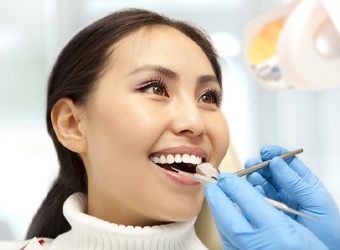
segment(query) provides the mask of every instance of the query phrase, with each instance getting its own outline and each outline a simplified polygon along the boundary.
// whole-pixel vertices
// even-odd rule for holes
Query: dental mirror
[[[220,174],[220,172],[217,167],[209,163],[205,162],[206,163],[202,163],[196,166],[196,173],[200,174],[209,178],[212,178],[216,180],[218,175]]]

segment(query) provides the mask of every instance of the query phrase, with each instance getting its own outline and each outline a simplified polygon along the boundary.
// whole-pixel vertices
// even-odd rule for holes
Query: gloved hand
[[[318,219],[319,221],[312,220],[299,216],[289,215],[300,224],[309,229],[315,235],[330,249],[340,249],[340,218],[339,211],[333,199],[320,180],[295,156],[286,160],[276,157],[288,151],[278,146],[266,146],[261,151],[261,159],[253,159],[247,161],[245,167],[249,167],[263,161],[268,160],[273,158],[268,168],[262,169],[247,176],[247,179],[256,189],[269,198],[277,200],[286,204],[290,207],[297,210],[310,215]]]
[[[217,183],[208,183],[205,187],[206,198],[216,225],[220,235],[224,249],[245,249],[249,250],[254,249],[306,249],[310,250],[315,249],[319,250],[327,248],[312,232],[305,227],[270,205],[261,194],[256,191],[246,180],[229,173],[223,173],[219,175]],[[241,213],[235,206],[235,202],[242,211]]]

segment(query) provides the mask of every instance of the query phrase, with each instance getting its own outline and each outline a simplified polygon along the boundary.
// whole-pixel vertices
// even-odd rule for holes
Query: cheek
[[[121,143],[126,144],[135,149],[139,151],[143,151],[143,154],[147,153],[150,147],[157,139],[160,135],[164,129],[164,127],[160,118],[159,110],[154,110],[146,104],[133,102],[130,106],[130,108],[125,111],[123,110],[119,111],[119,115],[120,119],[115,126],[115,131],[118,131],[118,135],[121,139]]]
[[[212,144],[214,152],[214,163],[218,165],[220,164],[224,157],[226,153],[229,146],[230,138],[229,133],[229,129],[226,118],[223,114],[221,114],[211,120],[215,122],[212,122],[208,128],[208,129]]]
[[[86,166],[90,183],[98,189],[104,192],[113,192],[118,188],[130,189],[128,183],[136,183],[136,175],[139,176],[146,171],[145,167],[149,162],[148,156],[151,145],[153,145],[161,131],[159,123],[156,127],[159,116],[145,109],[145,105],[137,105],[125,100],[125,104],[116,103],[108,109],[101,105],[101,108],[96,110],[93,114],[87,131],[88,147],[86,154],[87,161],[85,161]],[[143,182],[143,179],[139,179],[138,182]]]
[[[159,115],[156,111],[149,108],[144,105],[139,104],[133,99],[125,99],[124,102],[114,101],[110,107],[102,105],[93,112],[91,127],[89,133],[89,146],[96,147],[91,149],[97,152],[96,148],[102,148],[111,158],[114,154],[118,158],[129,158],[139,156],[148,156],[147,152],[149,148],[155,141],[161,132],[162,127],[160,123]],[[99,155],[103,156],[103,152]]]

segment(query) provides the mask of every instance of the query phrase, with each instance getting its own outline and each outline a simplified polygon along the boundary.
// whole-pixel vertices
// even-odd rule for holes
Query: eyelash
[[[201,96],[200,99],[205,95],[210,95],[212,97],[214,105],[215,104],[219,107],[222,101],[222,92],[214,88],[210,88],[204,92]]]
[[[160,96],[163,96],[169,97],[167,84],[166,83],[162,78],[158,78],[156,79],[152,79],[147,82],[137,89],[143,92],[146,92],[146,90],[152,87],[161,87],[164,91],[164,95],[163,94]],[[200,97],[199,99],[206,95],[210,95],[212,98],[214,104],[219,107],[221,103],[222,99],[222,92],[214,88],[210,88],[204,92]]]
[[[165,96],[169,97],[168,92],[168,88],[166,83],[162,78],[158,78],[156,79],[152,79],[141,86],[138,90],[143,91],[141,92],[146,92],[146,90],[152,87],[161,87],[164,91],[164,96]]]

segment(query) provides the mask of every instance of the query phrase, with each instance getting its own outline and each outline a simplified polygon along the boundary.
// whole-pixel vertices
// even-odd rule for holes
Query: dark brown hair
[[[53,129],[50,114],[52,109],[58,100],[64,97],[72,99],[76,104],[85,105],[93,92],[94,92],[95,84],[102,75],[112,51],[112,45],[133,31],[145,26],[160,25],[164,25],[172,27],[180,31],[199,45],[208,58],[220,85],[222,81],[221,76],[221,71],[216,54],[206,34],[200,29],[187,23],[171,19],[157,13],[138,9],[128,9],[115,12],[97,21],[85,28],[75,35],[60,53],[51,73],[48,84],[46,119],[48,132],[52,139],[56,149],[59,161],[60,168],[58,176],[32,221],[26,236],[27,238],[38,237],[45,237],[54,238],[60,234],[69,230],[70,226],[63,215],[62,209],[64,201],[72,194],[76,192],[80,192],[87,193],[87,176],[83,162],[79,155],[66,148],[59,142]]]

